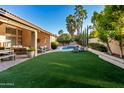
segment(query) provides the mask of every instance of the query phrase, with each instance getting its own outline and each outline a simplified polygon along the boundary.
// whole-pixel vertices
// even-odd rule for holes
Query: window
[[[22,45],[22,37],[18,37],[18,45]]]
[[[6,39],[11,41],[11,45],[13,46],[14,45],[18,45],[16,44],[21,45],[22,45],[22,30],[12,28],[8,27],[6,29]],[[9,37],[8,35],[9,33]],[[18,32],[18,33],[17,34],[17,32]]]
[[[16,35],[16,29],[8,27],[6,29],[6,34]]]
[[[22,31],[20,30],[18,30],[18,35],[22,35]]]
[[[11,45],[16,45],[16,37],[12,37],[8,36],[6,38],[7,40],[11,40]]]

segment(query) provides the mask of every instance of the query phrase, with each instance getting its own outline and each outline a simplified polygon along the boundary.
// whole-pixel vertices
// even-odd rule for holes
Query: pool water
[[[62,46],[57,49],[60,51],[73,51],[76,46],[72,45],[74,46],[70,45],[67,45],[69,46]]]

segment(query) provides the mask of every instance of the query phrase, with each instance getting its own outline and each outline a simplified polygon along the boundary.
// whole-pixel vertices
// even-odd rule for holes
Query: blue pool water
[[[72,45],[74,46],[70,45],[67,45],[69,46],[62,46],[57,49],[60,51],[73,51],[76,46]]]

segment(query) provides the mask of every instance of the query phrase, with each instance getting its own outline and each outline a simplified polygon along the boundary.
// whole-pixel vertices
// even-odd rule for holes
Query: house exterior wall
[[[38,32],[38,36],[37,34],[38,38],[36,39],[40,39],[40,42],[38,42],[38,47],[41,46],[47,46],[49,49],[51,45],[50,42],[50,36],[51,38],[50,34],[47,34],[43,32],[39,31],[36,32]],[[29,30],[23,29],[22,30],[22,46],[27,47],[31,47],[32,37],[31,36],[31,32],[34,32]],[[17,29],[20,27],[13,26],[8,24],[3,23],[1,24],[0,25],[0,36],[4,36],[3,40],[4,39],[6,38],[6,27],[9,27]]]
[[[6,29],[6,25],[3,23],[1,23],[0,26],[0,47],[11,47],[11,45],[10,40],[8,43],[8,40],[6,38],[5,33]],[[6,40],[7,42],[5,42]]]
[[[50,39],[50,35],[42,32],[38,32],[38,47],[43,46],[48,46],[46,47],[51,48]]]
[[[56,42],[56,37],[54,36],[50,36],[50,42]]]
[[[19,45],[18,42],[19,38],[23,37],[19,35],[18,34],[18,30],[20,30],[20,28],[10,25],[3,23],[0,25],[0,36],[1,36],[0,40],[5,41],[5,42],[9,40],[10,42],[8,43],[11,43],[11,40],[8,39],[8,37],[15,38],[17,40],[15,42],[17,43],[14,45]],[[6,28],[10,28],[15,29],[16,34],[13,35],[9,33],[6,33]],[[11,44],[8,45],[10,46],[3,46],[6,47],[11,47]],[[3,37],[5,38],[2,38]]]
[[[22,45],[26,47],[31,47],[31,32],[27,30],[23,30],[22,33]]]
[[[50,42],[51,40],[50,35],[51,37],[52,33],[48,32],[45,30],[27,21],[20,18],[13,14],[8,12],[8,11],[5,10],[0,8],[0,35],[2,39],[4,39],[8,36],[12,37],[16,37],[16,45],[19,45],[20,36],[22,39],[21,38],[22,42],[22,46],[25,47],[34,47],[36,49],[35,54],[36,56],[37,54],[37,48],[40,46],[48,46],[46,47],[51,48],[51,42]],[[16,29],[17,32],[15,36],[15,34],[11,36],[11,34],[6,34],[6,27],[9,26]],[[18,29],[21,29],[22,31],[22,35],[19,35],[18,33]],[[41,42],[38,42],[38,38],[39,40]],[[10,28],[9,31],[11,31]],[[11,39],[9,38],[8,38],[6,39]],[[12,38],[11,40],[13,40]],[[14,39],[15,41],[15,38]]]
[[[5,35],[5,24],[3,23],[1,24],[0,25],[0,35]]]

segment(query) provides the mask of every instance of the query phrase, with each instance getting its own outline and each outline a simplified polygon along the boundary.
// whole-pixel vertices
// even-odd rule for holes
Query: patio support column
[[[33,32],[32,33],[32,47],[36,48],[35,49],[35,56],[37,56],[37,31]]]
[[[49,45],[50,47],[49,47],[51,51],[51,37],[50,35],[49,38]]]

